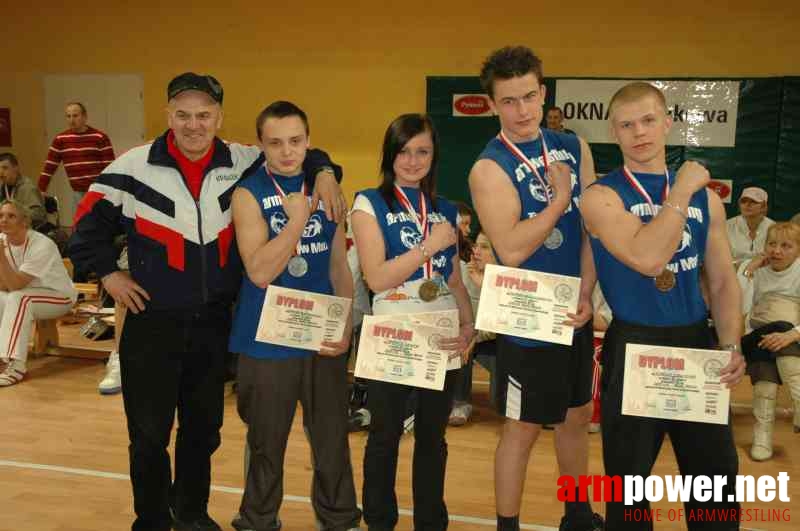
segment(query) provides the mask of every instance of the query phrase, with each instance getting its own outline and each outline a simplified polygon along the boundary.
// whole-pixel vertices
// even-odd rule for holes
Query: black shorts
[[[593,336],[591,323],[576,331],[571,346],[552,344],[539,347],[522,346],[498,334],[497,345],[497,377],[498,387],[497,407],[500,414],[508,418],[535,424],[556,424],[564,421],[568,409],[584,405],[592,400],[593,352]]]

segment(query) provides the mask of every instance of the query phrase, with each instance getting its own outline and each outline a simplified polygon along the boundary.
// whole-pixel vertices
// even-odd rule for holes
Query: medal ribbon
[[[656,209],[653,201],[651,197],[632,172],[625,166],[623,166],[623,172],[630,185],[644,198],[651,208],[653,217],[657,214]],[[665,168],[665,185],[662,191],[661,204],[667,198],[670,189],[669,178],[669,173],[667,168]]]
[[[551,202],[551,199],[547,184],[545,180],[531,161],[515,144],[511,142],[502,130],[499,132],[499,138],[509,151],[518,159],[530,169],[537,179],[542,187],[545,196],[547,200],[548,206]],[[548,150],[543,134],[540,129],[539,135],[542,145],[542,156],[545,175],[547,175],[549,169]]]
[[[5,242],[8,247],[9,255],[11,258],[12,263],[17,271],[20,269],[14,257],[13,249],[10,243],[6,237]],[[21,261],[20,264],[24,261],[27,251],[29,242],[29,239],[26,235],[26,239],[24,243]]]
[[[265,162],[264,168],[265,167],[266,172],[272,180],[273,183],[278,193],[282,200],[286,199],[287,195],[279,184]],[[302,235],[297,243],[294,255],[301,255],[301,247]],[[307,193],[305,180],[303,180],[300,192],[305,197],[307,197]]]
[[[655,206],[651,197],[633,173],[627,166],[623,166],[623,172],[630,185],[644,198],[651,208],[653,218],[657,214]],[[668,168],[665,168],[665,185],[662,191],[661,203],[663,204],[669,193],[670,186],[669,183],[669,173]],[[658,279],[663,272],[654,279]]]
[[[401,204],[411,217],[422,236],[423,241],[429,235],[428,219],[428,210],[424,195],[420,189],[419,194],[420,214],[417,213],[407,196],[400,186],[394,184],[394,194],[399,203]],[[423,265],[423,272],[424,278],[432,278],[432,264],[429,258]]]

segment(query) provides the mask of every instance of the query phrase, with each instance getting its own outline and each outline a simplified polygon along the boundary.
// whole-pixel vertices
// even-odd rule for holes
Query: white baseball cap
[[[746,187],[742,192],[740,196],[740,200],[744,198],[748,198],[756,202],[760,203],[767,202],[768,198],[768,195],[766,191],[758,187]]]

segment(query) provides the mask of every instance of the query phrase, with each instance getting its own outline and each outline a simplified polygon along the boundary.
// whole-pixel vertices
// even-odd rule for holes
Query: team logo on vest
[[[539,183],[538,179],[530,178],[529,181],[529,190],[532,197],[538,201],[546,203],[548,199],[545,193],[545,188]],[[574,189],[578,181],[576,174],[572,170],[570,172],[571,189]],[[553,196],[552,188],[548,183],[546,186],[547,194]],[[572,207],[572,204],[569,205],[566,211],[570,211]],[[578,198],[574,198],[577,207]]]
[[[309,219],[304,229],[303,238],[311,238],[315,237],[321,233],[323,228],[323,225],[321,220],[319,214],[313,214]]]
[[[443,269],[446,267],[447,263],[447,259],[444,255],[440,255],[431,259],[431,262],[434,268],[439,269]]]
[[[552,190],[548,184],[546,193],[545,190],[539,182],[535,179],[529,179],[529,189],[532,197],[538,201],[547,203],[547,194],[552,194]]]
[[[288,220],[284,213],[280,212],[276,212],[271,215],[270,221],[270,227],[275,234],[279,234],[287,224]]]
[[[679,253],[685,250],[691,245],[692,241],[692,235],[687,225],[684,229],[680,246],[677,252]]]
[[[407,249],[411,249],[415,247],[421,243],[422,238],[419,232],[409,227],[405,226],[400,229],[400,237],[403,244]]]

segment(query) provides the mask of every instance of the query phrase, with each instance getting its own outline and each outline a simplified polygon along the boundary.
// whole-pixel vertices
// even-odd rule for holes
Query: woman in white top
[[[0,288],[0,360],[7,364],[0,376],[0,387],[10,386],[21,381],[25,375],[28,346],[32,326],[35,319],[52,319],[67,314],[78,296],[64,266],[56,244],[46,236],[30,229],[30,214],[24,206],[14,200],[5,200],[0,205]]]
[[[752,331],[741,339],[742,350],[746,358],[754,390],[753,411],[755,419],[753,443],[750,456],[757,461],[768,459],[772,456],[772,432],[778,383],[788,384],[794,404],[794,431],[800,431],[800,342],[800,245],[800,226],[793,223],[783,222],[772,225],[768,231],[765,254],[741,265],[738,272],[743,294],[744,312],[747,316],[747,329]]]
[[[775,222],[766,217],[768,206],[768,193],[759,187],[747,187],[742,191],[739,200],[740,215],[727,220],[727,231],[735,266],[738,266],[743,261],[757,255],[763,251],[768,228]]]
[[[461,279],[455,233],[456,209],[449,201],[436,195],[436,176],[439,148],[435,130],[429,117],[417,114],[406,114],[395,119],[385,133],[381,166],[382,182],[379,187],[359,192],[353,206],[352,223],[361,266],[367,284],[374,293],[372,308],[375,315],[426,312],[457,309],[460,323],[459,336],[441,343],[442,348],[451,349],[455,356],[465,351],[474,334],[473,317],[469,297]],[[370,380],[368,386],[368,404],[372,415],[364,462],[363,504],[364,518],[370,529],[389,531],[395,528],[398,518],[395,484],[399,443],[403,430],[406,402],[412,388],[402,384]],[[447,448],[444,436],[451,405],[454,371],[449,371],[443,391],[418,388],[414,430],[413,483],[414,529],[430,531],[444,531],[449,523],[444,498],[444,482]]]

